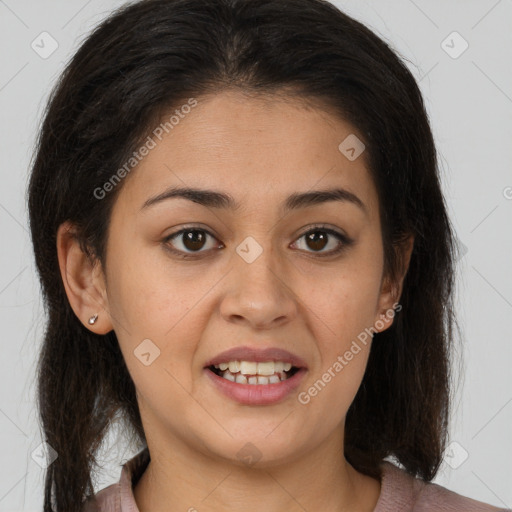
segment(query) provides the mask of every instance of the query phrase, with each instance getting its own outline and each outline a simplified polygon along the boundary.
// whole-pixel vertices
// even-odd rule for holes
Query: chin
[[[299,451],[297,445],[297,438],[288,432],[283,431],[286,436],[281,438],[275,433],[268,435],[273,429],[269,429],[264,431],[261,430],[253,435],[247,433],[243,436],[230,438],[220,447],[217,439],[214,446],[209,447],[212,452],[230,462],[229,463],[242,467],[261,469],[282,466],[288,464],[297,457]]]

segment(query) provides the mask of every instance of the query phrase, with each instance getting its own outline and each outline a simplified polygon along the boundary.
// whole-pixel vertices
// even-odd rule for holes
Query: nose
[[[297,316],[297,297],[293,289],[289,274],[283,272],[281,268],[276,266],[271,248],[263,251],[257,259],[249,263],[236,254],[232,260],[234,266],[229,274],[230,278],[228,289],[223,298],[220,307],[221,316],[230,323],[246,324],[254,330],[269,329],[286,324]]]

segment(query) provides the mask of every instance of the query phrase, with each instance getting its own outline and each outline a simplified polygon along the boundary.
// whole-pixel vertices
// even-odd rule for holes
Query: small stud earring
[[[88,323],[92,325],[93,324],[95,323],[98,317],[98,316],[96,313],[95,315],[90,317],[88,321]]]

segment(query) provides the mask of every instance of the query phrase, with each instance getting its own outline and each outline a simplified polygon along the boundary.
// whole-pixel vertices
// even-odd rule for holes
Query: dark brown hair
[[[431,481],[439,468],[446,440],[450,400],[450,356],[456,325],[453,304],[454,265],[457,247],[441,190],[435,146],[420,90],[401,57],[373,32],[324,0],[145,0],[121,7],[93,30],[69,62],[50,97],[39,135],[28,191],[30,227],[47,319],[38,368],[38,408],[46,440],[59,454],[46,471],[44,511],[77,512],[83,499],[94,492],[91,475],[97,465],[96,452],[117,414],[121,415],[142,446],[146,443],[135,392],[114,332],[99,336],[83,326],[70,307],[60,273],[56,249],[56,232],[63,221],[72,221],[84,252],[105,265],[105,248],[111,209],[122,186],[122,182],[99,201],[93,191],[107,182],[145,138],[163,113],[179,106],[183,99],[235,89],[254,95],[286,92],[299,98],[317,101],[355,126],[364,139],[371,174],[378,191],[387,274],[395,279],[401,266],[399,246],[408,234],[414,234],[415,243],[400,302],[403,307],[388,330],[375,335],[364,379],[346,417],[345,457],[358,470],[369,475],[379,475],[378,466],[385,457],[394,457],[409,473]]]

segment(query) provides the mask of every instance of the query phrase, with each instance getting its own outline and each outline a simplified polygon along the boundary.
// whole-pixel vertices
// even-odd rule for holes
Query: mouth
[[[203,371],[214,388],[225,396],[241,404],[250,405],[268,405],[277,403],[290,397],[304,379],[308,371],[305,360],[297,355],[278,347],[271,347],[265,348],[250,346],[240,346],[222,352],[204,363]]]
[[[280,363],[264,362],[263,373],[270,373],[266,375],[260,375],[260,369],[254,369],[255,362],[248,362],[249,368],[244,368],[244,361],[240,361],[239,371],[234,371],[238,367],[221,369],[227,364],[237,363],[233,361],[222,365],[209,365],[203,369],[209,381],[217,391],[229,399],[244,405],[259,406],[276,404],[292,396],[305,377],[308,370],[304,367],[290,366],[290,368],[280,370]],[[270,365],[266,363],[270,363],[275,365],[273,370]]]
[[[301,369],[288,363],[270,361],[261,363],[240,361],[232,361],[228,363],[222,363],[218,365],[212,365],[205,367],[210,371],[220,377],[232,382],[240,384],[255,385],[261,385],[276,384],[290,378]]]

